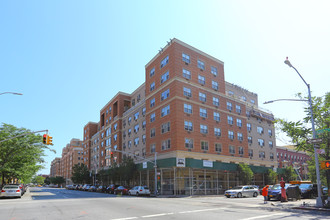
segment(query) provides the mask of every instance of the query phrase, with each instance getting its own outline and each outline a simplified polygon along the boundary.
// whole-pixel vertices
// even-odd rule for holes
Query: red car
[[[129,188],[128,190],[128,188],[123,186],[121,186],[117,187],[114,191],[114,195],[115,194],[118,195],[116,194],[124,195],[128,195]]]

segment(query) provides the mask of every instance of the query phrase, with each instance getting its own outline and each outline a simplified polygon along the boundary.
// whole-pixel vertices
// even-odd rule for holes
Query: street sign
[[[316,130],[316,134],[318,135],[326,132],[330,132],[330,128],[328,128],[324,129]]]
[[[325,149],[316,149],[316,153],[319,154],[325,154]]]
[[[322,143],[323,141],[323,139],[321,138],[317,138],[319,139],[311,139],[307,140],[308,145],[309,144],[313,144]]]

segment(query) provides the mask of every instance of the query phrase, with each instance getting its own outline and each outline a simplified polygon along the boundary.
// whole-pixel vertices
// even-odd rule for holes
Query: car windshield
[[[237,187],[233,187],[232,190],[242,189],[242,186],[235,186]]]
[[[144,189],[148,190],[149,188],[148,187],[144,187]]]
[[[276,185],[275,185],[272,187],[270,188],[273,190],[280,190],[281,188],[282,187],[278,184]]]
[[[18,186],[4,186],[3,190],[4,189],[18,189]]]
[[[299,187],[299,188],[304,189],[308,189],[312,188],[312,185],[310,184],[301,184]]]

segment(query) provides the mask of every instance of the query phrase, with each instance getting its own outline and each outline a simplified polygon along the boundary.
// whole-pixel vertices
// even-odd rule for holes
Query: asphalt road
[[[267,208],[271,205],[264,206],[262,197],[252,198],[232,198],[228,199],[222,196],[185,197],[179,198],[165,198],[122,196],[118,196],[106,194],[76,191],[63,189],[41,188],[33,188],[20,199],[0,199],[0,220],[64,220],[68,219],[109,220],[153,219],[189,219],[204,220],[215,219],[246,220],[265,219],[269,220],[278,219],[283,219],[287,220],[296,219],[330,219],[329,212],[322,212],[275,210]]]

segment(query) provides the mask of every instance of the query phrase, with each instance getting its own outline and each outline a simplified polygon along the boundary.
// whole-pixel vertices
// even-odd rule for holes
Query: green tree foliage
[[[270,185],[275,185],[277,181],[278,174],[274,171],[271,169],[269,169],[267,173],[267,183]]]
[[[0,144],[0,173],[2,178],[2,184],[9,179],[18,179],[22,182],[25,183],[29,182],[34,175],[43,167],[42,165],[44,162],[43,158],[45,149],[53,150],[42,144],[42,136],[35,134],[31,134],[30,130],[23,128],[16,128],[15,126],[7,124],[2,124],[0,128],[0,141],[2,141]]]
[[[57,176],[55,177],[51,177],[50,179],[50,183],[57,185],[61,185],[61,184],[65,183],[65,178],[61,176]]]
[[[71,179],[74,183],[79,184],[84,184],[89,183],[91,182],[90,173],[86,165],[84,164],[75,164],[73,167],[72,175]]]
[[[238,167],[239,178],[243,185],[251,184],[252,179],[253,177],[253,173],[250,167],[246,164],[239,164]]]
[[[32,183],[41,185],[44,184],[45,177],[40,176],[36,176],[32,179]]]
[[[305,110],[306,115],[302,121],[294,122],[281,119],[277,119],[277,125],[279,129],[287,134],[287,136],[291,138],[292,143],[296,145],[296,150],[300,150],[308,152],[313,159],[314,155],[314,145],[306,143],[308,139],[312,139],[313,137],[311,126],[311,117],[310,110],[307,104]],[[312,97],[313,115],[314,116],[315,128],[316,130],[320,130],[330,128],[330,91],[321,97]],[[323,143],[318,144],[320,148],[325,150],[325,154],[319,154],[319,161],[330,160],[330,132],[324,132],[318,136],[323,139]],[[321,179],[327,179],[327,184],[329,188],[330,185],[330,170],[320,172]],[[313,164],[314,158],[309,165],[309,173],[310,177],[315,178],[315,161]],[[308,99],[302,97],[301,94],[297,94],[300,99]]]
[[[289,166],[285,168],[282,174],[279,174],[280,177],[283,177],[283,179],[286,183],[287,182],[294,180],[297,180],[297,176],[298,177],[296,173],[293,168],[294,167]]]

